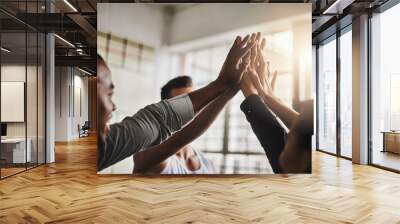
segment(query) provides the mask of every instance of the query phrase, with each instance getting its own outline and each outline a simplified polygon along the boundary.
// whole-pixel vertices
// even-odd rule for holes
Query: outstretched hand
[[[257,44],[251,52],[256,52],[252,54],[250,65],[250,67],[248,70],[253,83],[257,91],[260,96],[269,107],[284,123],[287,127],[291,127],[294,120],[298,117],[298,113],[289,107],[283,104],[274,94],[277,76],[277,71],[274,71],[271,75],[270,67],[270,63],[265,61],[264,56],[262,52],[265,46],[265,38],[260,43],[260,36],[257,39]]]
[[[243,39],[239,36],[237,36],[232,46],[222,67],[219,75],[216,81],[219,84],[226,87],[230,86],[234,86],[238,85],[244,73],[249,65],[249,61],[242,61],[243,58],[250,50],[256,43],[254,35],[248,35]]]
[[[251,38],[255,38],[255,40],[256,44],[249,50],[243,58],[241,63],[245,63],[249,64],[242,78],[240,86],[243,93],[245,97],[250,96],[248,95],[258,94],[257,88],[255,86],[254,82],[258,80],[258,76],[256,72],[256,63],[257,53],[256,46],[260,38],[260,33],[256,33],[258,34],[252,34]]]
[[[254,81],[255,85],[260,93],[262,92],[267,95],[271,97],[275,95],[273,93],[275,89],[276,80],[277,76],[277,71],[275,70],[271,75],[270,67],[270,63],[265,61],[263,54],[263,50],[265,46],[265,38],[263,38],[261,42],[255,46],[257,54],[256,58],[255,67],[256,74],[258,75],[258,79],[253,78],[253,83]]]
[[[252,34],[251,38],[255,38],[256,43],[246,55],[244,58],[242,63],[248,62],[244,59],[250,60],[249,64],[242,79],[241,86],[242,91],[246,97],[247,96],[253,94],[258,94],[265,95],[273,97],[273,93],[275,88],[277,74],[277,70],[271,75],[269,62],[265,61],[262,50],[264,49],[265,45],[265,41],[264,37],[261,41],[261,33],[259,32],[256,34]]]

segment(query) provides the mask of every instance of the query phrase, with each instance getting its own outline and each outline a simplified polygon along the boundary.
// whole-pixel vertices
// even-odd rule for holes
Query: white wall
[[[161,38],[163,35],[163,12],[161,8],[156,7],[152,7],[149,5],[155,5],[150,3],[141,4],[139,3],[135,4],[115,3],[99,3],[97,6],[98,14],[97,21],[97,29],[102,32],[108,33],[112,33],[115,35],[142,43],[146,45],[157,47],[161,46]]]
[[[88,79],[77,69],[69,67],[56,67],[55,87],[55,141],[67,141],[79,138],[78,125],[83,125],[88,119]],[[82,110],[82,114],[80,114],[79,107],[76,106],[81,104]],[[81,97],[76,97],[80,95],[81,93]],[[79,89],[80,93],[78,93]]]
[[[68,95],[68,87],[70,83],[68,73],[68,67],[56,67],[55,70],[56,75],[55,76],[55,141],[68,141],[68,126],[67,121],[69,104],[68,103],[69,96]]]
[[[173,17],[169,31],[169,44],[171,45],[205,37],[220,34],[245,27],[249,27],[266,22],[273,23],[278,20],[284,20],[282,13],[289,16],[290,15],[309,14],[307,9],[311,9],[311,4],[299,4],[294,7],[290,4],[241,3],[213,3],[211,8],[209,4],[197,4],[194,6],[178,11]],[[280,29],[284,29],[283,24],[279,23]],[[287,23],[288,27],[291,23]]]

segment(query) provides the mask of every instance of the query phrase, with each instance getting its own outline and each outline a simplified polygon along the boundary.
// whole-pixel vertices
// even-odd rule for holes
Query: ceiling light
[[[84,73],[90,76],[93,74],[85,70],[78,67],[78,71],[79,70]]]
[[[79,48],[77,48],[76,51],[78,55],[83,55],[83,49]]]
[[[74,12],[78,12],[78,11],[68,0],[64,0],[64,3],[68,5]]]
[[[356,0],[337,0],[331,4],[327,9],[326,8],[322,14],[342,14],[344,9],[354,2]]]
[[[10,53],[12,51],[6,48],[2,47],[1,46],[1,51],[3,51],[7,53]]]
[[[62,41],[66,44],[73,48],[75,48],[75,45],[74,45],[70,42],[60,36],[56,34],[54,34],[55,36],[56,37]]]

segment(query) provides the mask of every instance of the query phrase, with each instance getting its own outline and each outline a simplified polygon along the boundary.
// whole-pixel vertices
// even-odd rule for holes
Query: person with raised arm
[[[98,55],[97,68],[97,73],[98,101],[99,105],[98,112],[98,148],[97,169],[100,171],[124,159],[137,153],[142,150],[159,144],[185,125],[208,104],[218,98],[218,103],[228,98],[232,93],[231,89],[235,88],[239,84],[243,74],[242,70],[243,66],[239,67],[239,63],[243,57],[252,48],[256,40],[248,35],[244,38],[237,36],[222,67],[217,79],[206,86],[190,93],[147,106],[139,111],[135,115],[126,117],[120,122],[110,125],[107,124],[111,117],[112,112],[117,108],[111,98],[112,98],[114,87],[111,77],[111,72],[103,59]],[[160,159],[155,159],[149,156],[149,161],[156,161],[160,162]]]
[[[308,123],[312,124],[312,117],[309,112],[309,103],[307,103],[307,113],[301,114],[282,103],[274,94],[277,75],[277,70],[272,75],[269,68],[269,62],[265,61],[262,51],[265,45],[265,39],[261,40],[261,36],[259,32],[256,39],[257,43],[250,51],[250,64],[240,86],[245,98],[240,106],[251,126],[253,131],[263,147],[274,173],[298,173],[311,172],[311,162],[310,158],[311,152],[311,145],[307,144],[311,141],[312,129]],[[295,149],[297,143],[301,144],[301,148]],[[294,156],[300,156],[298,161]]]

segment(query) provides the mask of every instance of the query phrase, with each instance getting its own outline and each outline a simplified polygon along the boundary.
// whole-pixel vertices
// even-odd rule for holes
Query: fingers
[[[251,54],[250,61],[250,65],[252,69],[255,69],[257,64],[257,50],[256,46],[253,46],[250,51],[250,56]]]
[[[266,66],[263,55],[261,51],[259,46],[257,46],[257,64],[258,62],[257,69],[257,73],[259,77],[261,83],[264,88],[265,88],[267,83],[266,76],[267,75],[265,71],[266,67]]]
[[[238,36],[236,38],[235,43],[237,43],[237,46],[241,48],[245,48],[246,47],[250,44],[250,45],[254,44],[259,41],[259,40],[261,37],[261,33],[259,32],[257,33],[252,33],[250,36],[249,34],[245,36],[245,37],[242,41],[241,38],[242,37]]]
[[[261,36],[261,32],[257,32],[256,38],[256,42],[259,43],[260,43]]]
[[[254,33],[250,36],[246,36],[247,38],[246,43],[243,44],[244,41],[245,43],[245,40],[242,41],[242,44],[239,45],[243,47],[242,48],[238,50],[238,57],[243,57],[246,53],[250,51],[250,50],[256,43],[256,34]]]
[[[242,45],[247,43],[248,39],[249,39],[249,35],[245,35],[247,36],[242,40],[242,37],[240,36],[236,36],[235,40],[229,52],[229,54],[231,54],[235,53],[236,50],[242,48]]]
[[[261,50],[263,50],[266,44],[266,40],[267,39],[263,38],[260,45]]]
[[[277,74],[278,73],[277,70],[275,70],[272,76],[271,85],[272,91],[274,91],[276,82]]]
[[[253,84],[259,92],[262,92],[263,91],[263,87],[260,80],[258,75],[252,72],[249,72],[251,73],[247,75],[250,75],[251,80]]]
[[[244,63],[249,65],[251,62],[251,52],[247,52],[246,54],[242,59],[242,65]]]
[[[243,60],[243,61],[239,66],[239,67],[238,71],[241,76],[246,72],[249,65],[249,62],[245,60]],[[245,56],[248,57],[249,59],[249,56]]]
[[[265,65],[265,63],[263,53],[259,45],[257,45],[257,56],[258,64],[259,66],[264,65]]]
[[[270,83],[271,79],[270,66],[270,62],[268,61],[267,60],[266,67],[266,73],[267,79]]]
[[[236,64],[236,67],[240,67],[240,66],[243,62],[244,61],[249,62],[254,61],[253,66],[257,63],[256,57],[257,53],[257,49],[254,49],[253,52],[250,52],[253,47],[254,46],[258,43],[260,38],[261,38],[261,33],[253,33],[250,35],[246,35],[243,39],[239,36],[237,36],[231,49],[228,55],[229,61],[230,59],[232,63]],[[247,57],[244,60],[243,57]]]
[[[260,81],[264,89],[265,88],[269,85],[268,84],[267,77],[265,72],[264,73],[260,73],[259,76]],[[265,64],[264,62],[262,66],[263,67],[263,71],[265,71]]]
[[[242,40],[241,41],[241,36],[237,36],[234,42],[234,46],[237,46]]]
[[[259,69],[265,69],[265,62],[261,46],[258,43],[257,48],[257,57],[258,65]],[[264,71],[266,70],[261,70]]]
[[[238,43],[237,47],[242,48],[244,48],[249,40],[250,39],[250,35],[246,35],[244,39],[238,42]]]
[[[230,52],[235,58],[235,60],[239,60],[241,58],[245,55],[250,51],[252,47],[258,43],[260,38],[261,38],[261,33],[253,33],[250,35],[246,35],[243,39],[239,36],[237,36],[231,49]]]

